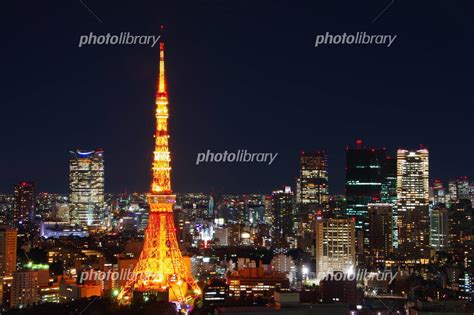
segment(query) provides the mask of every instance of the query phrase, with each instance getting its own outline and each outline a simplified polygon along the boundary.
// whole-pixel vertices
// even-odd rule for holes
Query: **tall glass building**
[[[21,182],[14,187],[14,196],[13,219],[12,226],[17,226],[22,224],[26,222],[33,222],[35,215],[35,198],[34,194],[35,188],[35,182],[27,182],[23,181],[25,182]]]
[[[449,192],[450,202],[453,203],[459,202],[461,200],[468,200],[470,199],[469,190],[469,182],[468,177],[464,176],[458,178],[454,180],[450,180],[449,183]]]
[[[289,186],[285,186],[284,190],[273,191],[271,198],[271,203],[273,215],[273,234],[277,241],[282,241],[287,237],[294,236],[294,226],[295,204],[294,194]]]
[[[449,243],[448,241],[449,237],[448,222],[448,211],[444,204],[439,204],[432,209],[430,215],[430,246],[439,251],[447,251]]]
[[[355,148],[348,147],[346,150],[346,198],[347,202],[346,213],[347,217],[355,218],[356,237],[358,240],[358,247],[360,248],[363,239],[363,244],[368,244],[368,204],[373,203],[380,202],[382,195],[382,185],[384,182],[384,176],[383,167],[387,158],[385,149],[368,148],[364,147],[361,140],[357,140]],[[387,187],[386,196],[390,195],[389,187]]]
[[[300,173],[297,182],[297,203],[307,205],[305,204],[322,205],[327,204],[329,200],[328,185],[328,167],[327,156],[324,151],[317,151],[315,152],[301,152],[300,159]]]
[[[368,205],[369,229],[369,234],[368,236],[370,245],[368,249],[369,253],[378,258],[386,257],[393,252],[393,205],[389,203],[377,203]]]
[[[392,206],[392,216],[393,222],[392,235],[393,247],[396,248],[398,247],[398,238],[397,215],[397,159],[387,156],[383,164],[382,171],[381,199],[381,203],[385,203]]]
[[[398,203],[397,207],[398,213],[398,240],[399,250],[407,256],[415,255],[416,256],[424,256],[426,247],[429,243],[429,153],[426,148],[414,151],[398,149],[397,154],[397,195]]]
[[[72,210],[71,217],[72,221],[84,227],[95,228],[100,228],[103,222],[105,205],[104,200],[104,168],[103,151],[100,149],[90,151],[84,151],[78,150],[70,152],[70,171],[69,175],[70,181],[70,202]]]

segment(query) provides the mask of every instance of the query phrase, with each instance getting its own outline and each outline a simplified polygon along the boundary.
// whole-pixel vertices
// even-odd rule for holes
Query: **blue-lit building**
[[[104,204],[104,167],[103,152],[100,148],[96,150],[88,151],[75,150],[70,152],[70,171],[69,175],[71,212],[71,221],[85,227],[95,229],[103,227],[105,202]]]
[[[50,238],[71,237],[85,237],[89,236],[89,233],[81,227],[77,225],[71,224],[68,222],[52,222],[46,221],[41,223],[40,235],[45,238]]]

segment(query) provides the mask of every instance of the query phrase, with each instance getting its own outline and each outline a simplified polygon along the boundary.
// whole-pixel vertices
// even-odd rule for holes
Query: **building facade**
[[[427,254],[426,248],[429,243],[429,151],[425,148],[414,151],[399,149],[397,152],[397,179],[398,243],[400,253],[404,256],[423,256]]]
[[[355,147],[348,147],[346,150],[346,199],[347,203],[346,210],[346,215],[355,219],[357,253],[361,253],[364,245],[367,246],[369,242],[368,237],[368,204],[381,201],[382,195],[382,185],[384,182],[384,176],[383,167],[387,158],[385,150],[364,147],[361,140],[357,140]],[[389,188],[387,185],[387,194],[389,194]]]
[[[445,251],[448,249],[449,239],[449,235],[448,222],[449,218],[448,215],[448,211],[444,205],[445,204],[439,204],[432,209],[430,215],[430,246],[438,251]]]
[[[460,201],[463,200],[470,200],[469,187],[469,182],[468,177],[464,176],[458,178],[454,180],[450,180],[449,183],[449,198],[451,203],[455,203]]]
[[[291,190],[291,187],[287,186],[282,190],[274,191],[272,194],[271,200],[273,216],[273,236],[277,238],[277,241],[281,241],[290,236],[294,236],[294,227],[295,205],[295,198],[294,194]]]
[[[104,217],[104,168],[103,151],[99,149],[91,151],[71,151],[70,164],[70,201],[72,210],[71,217],[71,221],[84,227],[95,228],[101,228]]]
[[[12,225],[17,226],[24,223],[33,221],[35,214],[35,196],[34,198],[35,183],[23,181],[18,184],[14,186],[14,199],[13,216],[13,220]]]
[[[11,308],[26,308],[38,304],[40,300],[38,276],[38,272],[36,271],[26,270],[28,271],[18,271],[13,273],[13,279],[11,291]]]
[[[323,205],[327,204],[329,200],[328,171],[328,165],[327,156],[324,151],[317,151],[315,152],[301,152],[300,157],[300,173],[297,182],[296,200],[298,204],[308,205]]]
[[[368,204],[369,228],[369,252],[378,258],[385,258],[393,252],[393,204],[376,203],[378,204]]]
[[[431,203],[435,206],[439,204],[444,204],[449,205],[448,198],[446,191],[441,180],[434,180],[430,189],[431,199]]]
[[[17,248],[17,230],[14,228],[6,226],[0,226],[0,276],[11,276],[16,270]]]
[[[356,260],[355,257],[355,220],[349,219],[328,219],[318,218],[315,223],[316,249],[316,276],[320,279],[326,275],[338,271],[346,272],[355,267]]]

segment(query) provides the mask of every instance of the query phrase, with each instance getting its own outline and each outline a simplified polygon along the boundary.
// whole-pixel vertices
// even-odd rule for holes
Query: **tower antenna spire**
[[[152,193],[171,193],[171,169],[170,164],[171,160],[168,142],[169,137],[168,128],[168,120],[169,116],[168,103],[168,97],[165,73],[164,43],[160,41],[160,53],[159,66],[158,85],[155,103],[156,107],[156,116],[155,146],[153,162],[153,179],[151,189]]]
[[[157,94],[158,92],[157,98],[162,94],[167,94],[166,78],[165,73],[165,58],[164,60],[165,45],[163,40],[161,36],[160,39],[160,50],[159,55],[160,53],[159,68],[159,74],[158,87]]]

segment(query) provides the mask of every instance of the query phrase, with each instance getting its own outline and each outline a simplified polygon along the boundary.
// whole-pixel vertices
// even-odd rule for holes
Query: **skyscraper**
[[[383,172],[382,168],[387,159],[385,149],[368,148],[364,147],[361,140],[357,140],[355,148],[346,148],[346,197],[347,203],[346,212],[347,216],[355,218],[355,223],[358,252],[360,252],[363,244],[368,244],[368,211],[367,207],[368,203],[380,202],[382,195],[382,185],[384,181]],[[386,193],[388,198],[390,193],[388,186]]]
[[[429,151],[425,148],[414,151],[399,149],[397,152],[397,166],[398,228],[398,241],[400,253],[405,256],[422,256],[427,254],[425,250],[429,242],[429,215],[428,211],[429,203]]]
[[[298,204],[319,206],[327,204],[329,200],[328,185],[328,167],[327,156],[324,151],[317,151],[315,152],[301,152],[300,157],[300,173],[297,179],[297,187],[296,198]]]
[[[338,271],[347,272],[355,267],[355,222],[351,219],[328,219],[318,218],[315,223],[316,249],[316,276],[320,279],[326,275]]]
[[[433,205],[435,206],[439,204],[447,204],[446,191],[441,180],[434,180],[431,188],[430,189],[431,196]]]
[[[473,232],[474,231],[473,224],[473,210],[472,205],[470,200],[460,199],[458,202],[451,204],[448,214],[449,220],[448,218],[449,224],[448,223],[449,230],[450,248],[458,248],[462,247],[464,242],[472,238]]]
[[[16,229],[11,227],[5,226],[0,226],[0,277],[5,276],[10,276],[16,270],[17,248],[17,233]]]
[[[381,192],[381,196],[380,201],[383,203],[387,203],[395,206],[397,203],[397,189],[396,191],[397,183],[397,160],[389,156],[386,156],[385,160],[382,161],[382,167],[381,171],[382,179]]]
[[[99,228],[102,226],[104,214],[104,167],[103,152],[100,148],[96,150],[88,151],[75,150],[70,152],[70,171],[69,175],[70,183],[70,201],[72,210],[71,221],[79,224],[85,227],[93,228]]]
[[[13,220],[13,225],[17,225],[21,223],[30,222],[34,220],[35,207],[34,190],[35,186],[34,182],[28,182],[24,181],[14,186],[14,197]]]
[[[283,241],[287,237],[294,236],[294,231],[295,199],[294,194],[291,190],[291,187],[287,186],[283,190],[273,191],[271,199],[272,204],[273,220],[273,234],[277,241]]]
[[[393,204],[376,203],[378,204],[368,204],[369,228],[369,245],[370,252],[374,254],[377,257],[387,257],[393,250]]]
[[[449,198],[452,203],[458,202],[461,200],[470,200],[469,189],[469,182],[468,177],[464,176],[458,178],[454,180],[450,180],[449,183]]]
[[[430,217],[430,246],[439,251],[446,251],[448,248],[449,233],[448,224],[448,211],[444,204],[438,204],[431,210]]]

